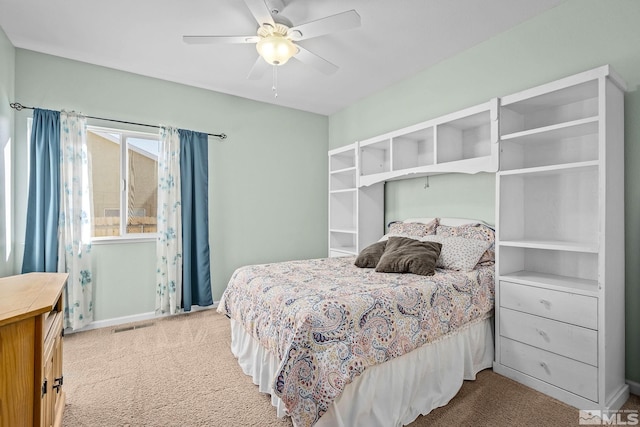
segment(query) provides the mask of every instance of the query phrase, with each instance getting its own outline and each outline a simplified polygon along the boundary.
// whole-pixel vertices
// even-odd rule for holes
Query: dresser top
[[[20,275],[0,278],[0,326],[51,311],[54,307],[60,295],[68,277],[68,273],[29,273]]]

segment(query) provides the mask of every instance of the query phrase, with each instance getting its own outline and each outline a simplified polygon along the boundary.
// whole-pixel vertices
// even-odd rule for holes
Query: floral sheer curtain
[[[162,314],[167,313],[174,314],[180,311],[182,296],[182,250],[181,197],[180,170],[180,138],[178,129],[170,127],[161,127],[160,132],[160,148],[158,158],[158,191],[157,234],[156,257],[157,261],[156,284],[156,313]]]
[[[93,280],[91,255],[92,205],[90,173],[90,162],[88,156],[86,137],[86,118],[73,112],[61,111],[60,116],[60,206],[58,229],[58,272],[67,272],[69,276],[64,294],[65,308],[65,326],[75,330],[83,327],[93,321]]]
[[[65,326],[74,329],[82,328],[93,320],[93,294],[91,252],[91,188],[86,143],[86,119],[82,116],[72,113],[35,109],[30,149],[31,160],[30,165],[29,199],[27,211],[27,225],[22,272],[67,272],[69,276],[64,292],[65,312]]]

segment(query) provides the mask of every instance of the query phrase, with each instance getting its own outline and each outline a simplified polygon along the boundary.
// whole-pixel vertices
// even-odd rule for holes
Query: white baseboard
[[[102,328],[115,326],[123,324],[171,316],[171,314],[157,314],[154,312],[148,312],[125,316],[114,318],[95,321],[80,329],[76,330],[66,329],[64,334],[68,334]],[[186,314],[198,311],[208,310],[217,308],[219,302],[214,302],[214,305],[203,307],[193,305],[190,312],[181,312],[173,315],[179,315]]]
[[[629,386],[630,393],[636,395],[640,396],[640,383],[628,380],[626,380],[626,382]]]

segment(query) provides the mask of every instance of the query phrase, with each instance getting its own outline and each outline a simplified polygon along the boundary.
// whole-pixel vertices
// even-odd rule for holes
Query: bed
[[[492,319],[494,300],[493,233],[490,227],[471,220],[453,221],[434,218],[406,220],[391,229],[376,245],[384,247],[375,268],[355,266],[362,261],[365,250],[358,256],[292,261],[241,267],[234,272],[217,309],[230,318],[233,352],[245,374],[250,375],[260,391],[270,394],[278,416],[290,416],[295,426],[399,426],[408,424],[418,416],[447,403],[458,391],[465,379],[474,379],[478,371],[491,367],[493,359]],[[436,250],[432,275],[376,271],[392,245],[407,244]]]

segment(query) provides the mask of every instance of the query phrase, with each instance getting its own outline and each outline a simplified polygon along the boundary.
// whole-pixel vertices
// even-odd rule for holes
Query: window
[[[93,217],[94,226],[93,237],[150,237],[148,233],[156,233],[157,199],[157,167],[159,140],[157,135],[88,126],[87,131],[87,144],[90,157],[93,192]]]

